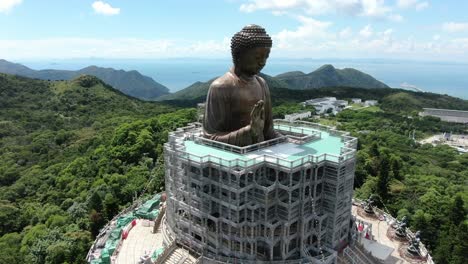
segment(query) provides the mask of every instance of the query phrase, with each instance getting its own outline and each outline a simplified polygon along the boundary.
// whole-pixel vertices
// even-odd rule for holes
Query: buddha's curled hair
[[[265,29],[257,25],[252,24],[246,26],[240,31],[233,36],[231,40],[231,50],[233,62],[236,63],[237,58],[239,58],[240,53],[248,49],[258,47],[267,47],[272,48],[272,40],[270,36],[266,33]]]

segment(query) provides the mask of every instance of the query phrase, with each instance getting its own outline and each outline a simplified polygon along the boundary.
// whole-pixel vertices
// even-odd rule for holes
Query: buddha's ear
[[[241,54],[237,54],[234,61],[235,66],[236,66],[240,65],[241,57],[242,55]]]

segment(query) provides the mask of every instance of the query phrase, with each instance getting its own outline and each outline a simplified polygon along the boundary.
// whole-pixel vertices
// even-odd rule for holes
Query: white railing
[[[171,132],[169,136],[170,140],[167,144],[172,144],[179,155],[178,155],[199,163],[212,162],[216,162],[220,165],[230,167],[241,167],[246,168],[264,162],[274,163],[277,165],[288,168],[292,168],[300,166],[306,162],[312,162],[317,163],[325,160],[339,163],[350,159],[354,157],[356,152],[357,139],[349,136],[347,132],[338,131],[322,125],[303,121],[290,122],[283,120],[275,120],[275,126],[285,125],[293,132],[291,127],[295,127],[307,136],[301,137],[297,137],[289,135],[269,140],[248,146],[240,147],[233,145],[204,138],[201,135],[201,124],[197,123],[193,123],[189,126],[177,129],[175,132]],[[200,156],[193,154],[187,153],[184,144],[179,140],[178,136],[195,141],[197,143],[218,148],[236,153],[242,154],[284,142],[289,139],[295,141],[301,141],[311,136],[309,139],[316,139],[321,137],[321,133],[312,129],[317,129],[325,131],[331,134],[339,135],[345,146],[340,149],[340,155],[329,154],[325,153],[320,155],[308,155],[292,161],[265,154],[262,157],[246,160],[238,158],[239,159],[228,160],[216,157],[210,155]],[[303,128],[304,124],[307,128]]]
[[[212,140],[199,136],[193,135],[193,141],[196,143],[225,150],[236,153],[243,154],[263,148],[278,144],[287,141],[287,136],[283,136],[281,137],[268,140],[258,143],[247,146],[241,147],[234,145]]]

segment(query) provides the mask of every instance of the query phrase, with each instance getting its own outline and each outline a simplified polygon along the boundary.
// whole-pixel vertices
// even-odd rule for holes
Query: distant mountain
[[[153,99],[157,101],[170,100],[193,100],[199,98],[206,98],[207,93],[210,85],[216,78],[215,78],[205,82],[196,82],[189,86],[185,88],[174,93],[163,95]]]
[[[171,94],[165,95],[155,98],[155,100],[159,101],[176,100],[178,101],[183,100],[200,101],[204,101],[208,92],[209,87],[216,78],[214,78],[206,82],[197,82],[193,84],[188,87]],[[281,88],[290,88],[288,84],[271,76],[262,73],[258,74],[263,78],[264,78],[268,85],[270,89]]]
[[[308,89],[313,89],[325,87],[348,87],[371,88],[389,88],[387,85],[379,81],[367,74],[352,68],[338,69],[329,64],[327,64],[310,73],[306,74],[299,71],[289,72],[277,75],[275,78],[288,84],[291,89],[303,90]]]
[[[153,80],[152,78],[145,76],[134,70],[130,71],[118,70],[111,68],[103,68],[95,66],[90,66],[77,71],[45,69],[37,71],[20,64],[14,63],[0,59],[0,73],[11,74],[46,80],[69,80],[81,75],[93,75],[104,81],[106,84],[110,85],[124,93],[131,96],[142,99],[148,99],[157,97],[169,93],[169,89],[163,85]]]
[[[341,69],[336,69],[331,65],[324,65],[315,71],[308,74],[298,71],[287,72],[274,77],[260,73],[260,74],[266,81],[272,91],[279,89],[305,90],[329,87],[341,87],[374,88],[391,88],[369,75],[351,68]],[[197,82],[186,88],[174,93],[154,98],[158,101],[173,101],[179,104],[186,105],[186,103],[190,104],[203,101],[206,96],[209,87],[214,79],[207,82]],[[184,100],[188,102],[180,102]]]

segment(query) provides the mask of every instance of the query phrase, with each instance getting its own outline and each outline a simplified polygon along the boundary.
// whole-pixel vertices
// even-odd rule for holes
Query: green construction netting
[[[105,249],[107,249],[107,251],[108,251],[110,255],[112,255],[117,247],[120,241],[120,237],[119,239],[110,239],[106,241]]]
[[[120,240],[122,231],[122,227],[118,227],[113,230],[112,231],[108,239],[109,240]],[[107,245],[107,242],[106,243]]]
[[[105,244],[105,246],[101,253],[101,257],[97,259],[91,261],[91,264],[110,264],[110,256],[113,254],[121,239],[122,232],[123,228],[129,224],[133,220],[137,218],[147,219],[152,220],[156,218],[159,214],[159,210],[154,208],[159,206],[161,195],[157,194],[151,199],[147,201],[137,210],[133,213],[129,213],[118,218],[117,221],[117,227],[113,230],[111,232]],[[154,252],[152,257],[157,258],[157,256],[163,252],[164,248],[160,248]]]
[[[151,220],[155,219],[158,215],[159,214],[159,210],[153,210],[155,211],[145,212],[136,212],[135,215],[139,218]]]
[[[90,262],[90,264],[102,264],[102,260],[99,258],[100,259],[95,259]]]
[[[153,261],[157,259],[158,257],[158,256],[162,254],[164,250],[164,247],[162,247],[157,249],[156,249],[151,256],[151,258]]]
[[[133,214],[134,213],[130,213],[130,214],[125,215],[118,218],[117,221],[117,227],[121,227],[122,228],[126,226],[133,220],[136,218]]]
[[[145,202],[137,211],[138,212],[147,212],[145,213],[152,211],[153,209],[159,205],[160,201],[160,195],[156,195],[151,199]]]
[[[106,248],[102,250],[101,255],[101,263],[104,264],[110,264],[110,257],[112,253],[109,253],[109,252]]]

